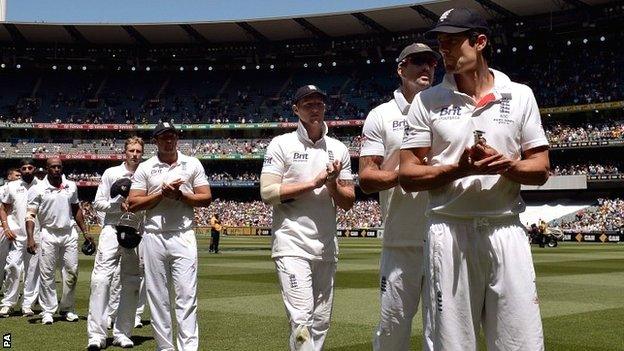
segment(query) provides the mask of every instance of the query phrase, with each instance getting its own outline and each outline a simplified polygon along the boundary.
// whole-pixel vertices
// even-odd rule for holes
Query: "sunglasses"
[[[436,66],[437,64],[437,59],[434,58],[429,56],[424,56],[420,55],[418,56],[410,56],[406,57],[403,61],[403,63],[409,63],[413,65],[417,65],[418,66],[427,64],[432,66]]]

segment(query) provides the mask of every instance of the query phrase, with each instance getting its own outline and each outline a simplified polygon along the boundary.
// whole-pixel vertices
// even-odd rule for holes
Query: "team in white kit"
[[[359,185],[365,193],[379,192],[384,234],[379,270],[380,318],[372,340],[373,350],[410,350],[412,321],[422,300],[423,350],[476,350],[478,333],[483,327],[488,350],[540,350],[544,348],[540,313],[530,248],[517,215],[524,210],[519,184],[543,184],[548,176],[548,145],[532,91],[487,66],[487,51],[491,49],[488,24],[478,13],[460,7],[445,12],[431,31],[440,43],[440,54],[421,42],[406,46],[398,56],[396,72],[401,82],[391,100],[372,109],[364,123],[359,164]],[[106,312],[115,271],[119,269],[121,289],[113,331],[113,345],[132,348],[131,330],[134,325],[142,271],[139,262],[143,258],[146,293],[158,350],[198,350],[200,342],[197,320],[197,245],[195,237],[193,207],[207,207],[212,198],[203,166],[198,159],[183,154],[177,150],[178,132],[170,122],[159,122],[152,134],[158,153],[142,163],[143,141],[135,136],[125,141],[125,163],[105,170],[93,207],[105,214],[93,267],[87,324],[89,349],[105,349],[108,323]],[[295,92],[292,109],[299,119],[297,130],[274,138],[267,148],[261,174],[260,190],[262,199],[273,206],[272,254],[283,301],[291,327],[288,344],[291,350],[321,351],[329,331],[339,250],[336,235],[336,208],[351,209],[355,196],[349,149],[331,136],[324,121],[326,95],[317,85],[304,85]],[[78,230],[90,241],[78,203],[76,184],[62,177],[62,161],[56,157],[47,161],[48,176],[39,182],[33,177],[35,166],[32,160],[21,161],[22,180],[13,180],[2,188],[0,215],[4,234],[0,238],[0,259],[6,260],[6,276],[0,316],[7,317],[17,308],[20,275],[24,273],[23,315],[30,316],[37,297],[42,309],[42,324],[51,324],[57,311],[68,321],[75,321],[75,287],[78,277]],[[142,241],[137,249],[121,247],[118,226],[127,213],[143,224],[138,233]],[[111,185],[123,178],[132,179],[128,196],[111,196]],[[63,296],[57,304],[54,276],[59,259],[62,267]],[[446,73],[441,83],[432,87],[435,68],[442,57]],[[177,323],[177,336],[173,335],[172,312]]]

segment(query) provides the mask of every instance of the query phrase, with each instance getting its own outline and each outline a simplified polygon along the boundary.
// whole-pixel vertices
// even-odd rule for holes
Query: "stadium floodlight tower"
[[[4,22],[6,21],[7,5],[7,1],[9,0],[0,0],[0,22]]]

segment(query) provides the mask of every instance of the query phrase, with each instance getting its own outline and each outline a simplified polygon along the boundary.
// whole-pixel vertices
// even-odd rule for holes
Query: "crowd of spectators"
[[[345,66],[319,69],[316,75],[311,75],[311,68],[292,65],[288,72],[277,73],[268,82],[266,72],[247,71],[243,80],[240,70],[224,71],[216,79],[214,72],[204,71],[194,72],[188,82],[188,87],[178,82],[175,88],[167,89],[170,73],[145,72],[138,78],[138,73],[128,72],[128,80],[134,83],[125,85],[118,82],[107,87],[104,73],[95,74],[90,81],[81,81],[74,72],[67,72],[68,81],[58,85],[51,84],[40,88],[35,96],[16,95],[0,111],[0,121],[17,122],[39,121],[73,123],[154,123],[160,120],[173,120],[177,123],[244,123],[297,120],[291,109],[294,89],[304,81],[317,84],[328,92],[326,119],[363,119],[372,108],[392,97],[392,91],[398,84],[392,59],[383,63],[367,64],[360,62],[349,67]],[[623,63],[624,51],[618,44],[624,37],[623,33],[611,33],[608,37],[588,35],[585,39],[575,38],[568,43],[558,38],[551,43],[545,38],[526,38],[523,42],[532,43],[531,49],[518,47],[513,43],[496,46],[492,66],[501,69],[515,80],[527,84],[532,88],[541,107],[574,105],[624,100],[624,78],[618,69]],[[583,132],[568,130],[561,138],[583,138]],[[208,91],[203,91],[203,82],[215,81]],[[436,82],[443,75],[441,64],[436,73]],[[604,130],[588,130],[587,134],[603,134]],[[122,82],[123,74],[115,78]],[[275,88],[287,84],[284,89]],[[98,93],[102,88],[106,93]]]
[[[556,164],[551,170],[551,175],[557,176],[562,175],[586,175],[590,176],[595,175],[612,175],[619,174],[619,168],[621,168],[621,164],[615,163],[603,163],[605,164],[590,162],[586,162],[582,163],[575,163],[562,165]]]
[[[65,175],[68,180],[79,182],[78,181],[98,182],[101,180],[101,176],[102,175],[97,172],[78,172],[74,170],[70,173]]]
[[[369,199],[369,200],[356,201],[352,209],[346,212],[339,208],[337,215],[338,227],[342,229],[359,228],[374,228],[381,227],[382,221],[381,209],[378,201]]]
[[[222,224],[227,227],[249,226],[258,227],[271,227],[272,215],[272,206],[266,204],[260,201],[236,201],[230,200],[216,199],[206,208],[199,208],[195,209],[195,218],[196,222],[199,227],[208,227],[210,224],[210,218],[212,214],[219,214]],[[366,200],[362,201],[356,201],[352,209],[346,212],[340,209],[338,211],[338,228],[344,229],[357,228],[372,228],[381,226],[381,211],[378,202],[374,200]],[[98,217],[90,202],[85,201],[81,201],[81,206],[88,225],[94,225],[98,224]]]
[[[624,120],[615,120],[611,121],[604,121],[601,123],[588,123],[584,125],[576,126],[566,125],[559,123],[545,127],[546,133],[550,143],[559,143],[604,140],[612,140],[624,138]]]
[[[205,154],[222,155],[240,154],[245,155],[253,155],[261,153],[264,153],[270,141],[269,139],[235,139],[230,138],[226,139],[214,139],[196,143],[194,145],[189,142],[181,142],[181,149],[185,149],[185,146],[189,148],[191,155],[201,155]]]
[[[600,198],[595,206],[577,212],[572,219],[559,221],[555,221],[551,224],[566,231],[578,232],[623,230],[624,226],[624,199],[619,198],[611,199]]]

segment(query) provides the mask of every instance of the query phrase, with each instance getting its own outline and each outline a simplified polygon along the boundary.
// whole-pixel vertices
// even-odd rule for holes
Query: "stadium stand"
[[[328,92],[327,115],[331,135],[348,144],[355,174],[362,122],[371,108],[388,99],[396,85],[394,57],[404,45],[417,40],[435,44],[422,34],[430,22],[410,6],[367,13],[388,28],[384,30],[364,26],[356,31],[345,23],[337,28],[322,24],[343,22],[345,14],[311,19],[319,32],[284,30],[286,23],[276,19],[274,31],[264,33],[264,40],[250,33],[211,31],[197,25],[195,29],[206,41],[191,39],[170,43],[145,33],[143,39],[114,37],[105,27],[95,29],[72,25],[86,40],[49,38],[44,24],[29,27],[23,41],[0,32],[0,40],[5,42],[0,59],[0,168],[7,169],[23,157],[43,158],[61,154],[66,160],[67,177],[78,181],[83,205],[93,225],[98,217],[88,209],[102,170],[119,161],[125,137],[135,133],[149,140],[150,125],[162,120],[173,121],[183,129],[179,150],[202,159],[217,199],[210,208],[195,214],[200,225],[205,225],[210,213],[220,213],[226,226],[270,226],[270,208],[259,201],[257,184],[260,161],[271,137],[292,129],[296,120],[291,110],[291,97],[298,86],[314,82]],[[497,33],[493,38],[492,66],[508,73],[513,79],[531,86],[542,109],[543,123],[552,146],[552,175],[587,175],[587,187],[583,189],[525,191],[529,212],[541,213],[569,230],[622,230],[622,223],[611,218],[622,214],[621,148],[624,144],[624,73],[620,68],[624,62],[623,33],[620,29],[624,5],[595,3],[588,8],[549,8],[545,1],[540,11],[526,14],[521,6],[512,9],[521,16],[492,15],[484,9]],[[339,228],[372,228],[380,225],[380,209],[375,199],[358,192],[358,201],[351,211],[339,214]],[[145,156],[153,155],[155,148],[147,143]],[[435,13],[442,8],[439,4],[426,5]],[[437,67],[436,82],[442,78],[442,67]],[[580,208],[587,208],[579,219],[574,216]],[[151,33],[172,29],[167,24]],[[580,26],[577,18],[587,19]]]

